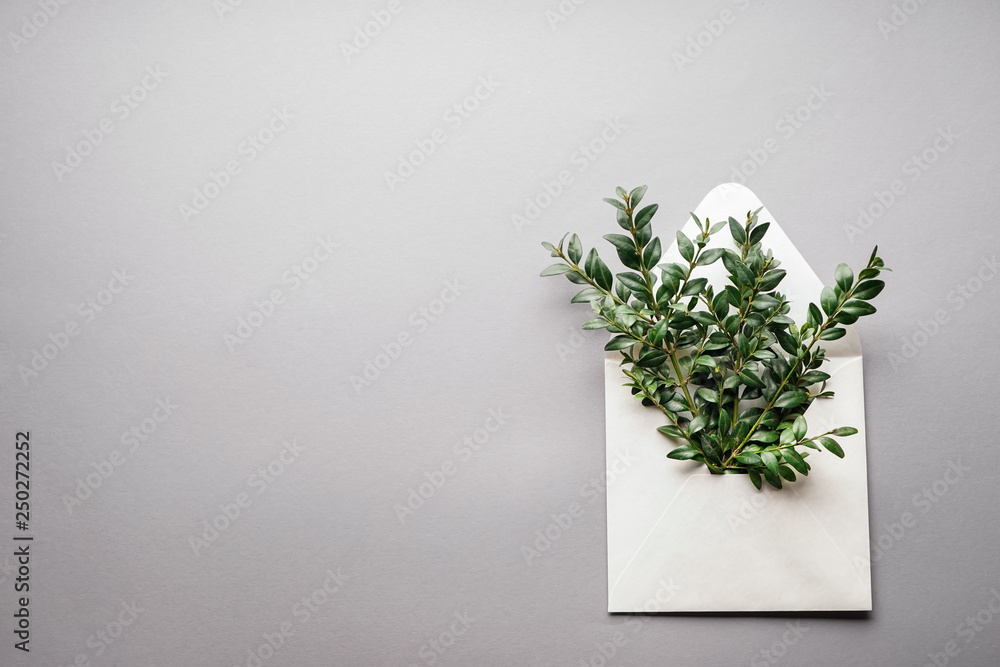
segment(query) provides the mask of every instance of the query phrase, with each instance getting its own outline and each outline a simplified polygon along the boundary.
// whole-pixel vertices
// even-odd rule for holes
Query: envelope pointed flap
[[[693,211],[703,222],[707,217],[713,223],[726,221],[731,216],[741,224],[745,224],[747,213],[763,208],[758,215],[759,224],[770,223],[762,243],[765,250],[770,250],[787,274],[777,289],[790,303],[789,315],[798,323],[805,322],[809,302],[819,304],[820,294],[824,284],[757,196],[746,187],[735,183],[727,183],[715,187]],[[835,363],[835,357],[852,357],[861,355],[860,343],[853,326],[847,325],[845,337],[835,341],[824,341],[828,359]],[[727,285],[726,270],[720,261],[711,265],[697,268],[698,275],[707,277],[710,283],[717,287]],[[706,247],[733,248],[733,239],[725,227],[714,235]],[[687,263],[682,259],[675,238],[663,254],[662,262]],[[681,230],[690,240],[699,233],[696,222],[689,217]],[[677,235],[660,231],[665,241]]]

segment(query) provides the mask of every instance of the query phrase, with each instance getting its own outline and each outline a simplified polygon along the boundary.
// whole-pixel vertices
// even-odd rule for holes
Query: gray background
[[[1000,12],[998,2],[562,2],[457,2],[347,3],[242,1],[226,12],[211,2],[15,2],[0,8],[0,193],[0,379],[3,383],[2,540],[13,536],[13,444],[16,431],[30,430],[32,446],[31,654],[13,650],[13,556],[0,556],[3,664],[212,665],[247,665],[267,634],[292,630],[265,664],[622,665],[923,665],[1000,663],[999,575],[996,442],[991,429],[1000,359],[990,343],[1000,322],[992,261],[1000,243],[996,219]],[[892,269],[877,315],[858,324],[865,355],[872,544],[875,611],[853,617],[607,615],[602,350],[605,334],[577,329],[588,315],[566,280],[537,278],[549,259],[538,243],[576,230],[589,248],[616,225],[602,197],[645,182],[660,208],[653,231],[668,239],[711,187],[741,180],[759,196],[821,278],[830,281],[836,263],[863,264],[875,243]],[[385,175],[439,128],[444,139],[405,182],[390,188]],[[240,170],[199,215],[180,212],[231,159]],[[582,508],[571,525],[530,563],[523,552],[573,502]],[[53,167],[104,120],[112,130],[67,174]],[[267,128],[275,108],[292,116],[259,154],[240,150],[243,141]],[[191,543],[240,496],[250,501],[208,546]],[[396,509],[432,477],[443,483],[412,514],[400,519]],[[374,13],[386,22],[358,53],[343,52]],[[476,92],[482,76],[492,83],[459,125],[447,111]],[[492,422],[490,409],[504,420],[470,456],[460,442]],[[526,226],[513,219],[540,196],[545,208]],[[294,605],[328,587],[306,621]],[[541,196],[563,170],[570,181],[553,200]],[[226,344],[248,317],[258,324],[245,341]],[[124,602],[141,609],[127,628],[116,626]],[[276,289],[283,300],[266,318],[256,312]],[[408,343],[394,358],[377,356],[402,334]],[[758,569],[782,586],[780,562]],[[179,406],[159,423],[158,398]],[[148,66],[164,73],[140,90]],[[338,245],[332,253],[317,249],[317,237]],[[146,425],[145,442],[125,435]],[[283,441],[303,448],[290,458]]]

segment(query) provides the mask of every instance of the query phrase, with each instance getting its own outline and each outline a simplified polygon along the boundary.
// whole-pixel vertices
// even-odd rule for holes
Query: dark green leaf
[[[853,295],[855,298],[867,300],[872,299],[880,293],[884,287],[885,283],[881,280],[869,280],[859,284],[855,290]]]
[[[667,436],[677,438],[683,437],[683,433],[676,426],[670,425],[667,425],[656,428],[659,432]]]
[[[622,249],[624,248],[617,248],[617,254],[624,265],[628,268],[638,271],[642,270],[641,262],[639,256],[634,248]]]
[[[692,243],[682,231],[678,230],[676,234],[679,252],[684,259],[690,262],[694,258],[695,249]]]
[[[845,292],[849,291],[854,282],[854,274],[850,267],[845,263],[841,263],[836,267],[835,274],[835,280],[837,285]]]
[[[779,269],[774,269],[765,273],[762,278],[760,284],[760,289],[763,291],[769,291],[774,289],[779,284],[786,274],[785,270]]]
[[[822,290],[820,299],[823,310],[828,316],[833,314],[835,312],[839,300],[832,287],[824,286]]]
[[[597,254],[596,249],[592,249],[590,255],[593,255],[593,263],[589,270],[595,281],[600,287],[607,291],[612,290],[613,280],[611,272],[607,266]],[[588,264],[592,263],[588,259]]]
[[[641,209],[635,216],[635,227],[638,229],[642,228],[649,224],[653,216],[658,209],[658,204],[652,204]]]
[[[603,198],[603,201],[623,211],[626,210],[625,204],[621,201],[611,198]]]
[[[635,363],[638,366],[643,367],[654,368],[659,366],[666,360],[667,356],[666,352],[660,349],[648,348],[647,346],[639,356]]]
[[[677,448],[668,453],[666,457],[677,460],[689,460],[700,454],[700,452],[689,445],[685,445]]]
[[[644,185],[635,188],[630,192],[628,200],[630,205],[633,209],[640,203],[648,187]]]
[[[697,264],[700,266],[710,265],[722,257],[725,251],[721,248],[710,248],[703,251],[700,255]]]
[[[719,402],[719,398],[717,393],[704,387],[700,387],[696,393],[696,395],[700,397],[704,400],[709,403],[717,404]]]
[[[693,435],[706,427],[709,421],[709,417],[705,413],[701,413],[692,419],[689,425],[688,430],[689,435]]]
[[[690,281],[687,283],[681,293],[682,296],[692,296],[700,294],[704,290],[707,285],[707,278],[702,277]]]
[[[756,374],[752,371],[746,368],[740,371],[739,376],[748,387],[761,388],[765,387],[764,381]]]
[[[789,467],[784,465],[778,466],[778,471],[781,476],[788,481],[792,482],[795,481],[795,476],[794,471]]]
[[[599,317],[590,320],[583,324],[581,329],[588,330],[602,329],[608,327],[608,322],[604,317]]]
[[[834,340],[838,339],[842,337],[846,334],[846,330],[842,328],[833,328],[823,331],[819,336],[819,340]]]
[[[749,237],[749,240],[751,245],[759,242],[764,236],[768,228],[770,223],[766,222],[759,225],[754,228]]]
[[[821,437],[817,440],[829,451],[840,458],[842,458],[846,455],[840,445],[834,440],[828,437]]]
[[[762,464],[762,459],[758,454],[745,452],[740,454],[736,457],[737,461],[745,465],[758,466]]]
[[[768,444],[778,441],[779,436],[778,431],[756,430],[749,440],[761,442]]]
[[[743,245],[747,239],[743,226],[738,223],[735,218],[729,216],[728,222],[732,237],[738,245]]]
[[[865,301],[859,300],[850,300],[842,305],[843,311],[859,317],[872,314],[876,312],[876,308]]]
[[[802,475],[808,475],[808,466],[800,454],[794,449],[794,448],[790,447],[782,450],[784,460]]]
[[[629,272],[615,274],[619,281],[631,290],[635,292],[638,291],[646,291],[646,285],[641,275]]]
[[[774,403],[774,407],[781,408],[791,408],[799,405],[808,398],[806,392],[798,390],[793,390],[791,391],[787,391],[781,394]]]
[[[805,437],[807,430],[807,422],[803,415],[797,415],[795,418],[791,428],[792,435],[794,440],[800,440]]]
[[[632,239],[627,236],[619,234],[609,234],[602,237],[607,240],[615,246],[616,248],[630,251],[634,251],[634,245]]]
[[[778,489],[782,489],[782,482],[780,476],[769,469],[765,469],[763,473],[766,480],[770,485]]]
[[[760,458],[770,472],[777,474],[778,470],[778,460],[776,454],[773,452],[766,450],[760,453]]]
[[[801,378],[802,384],[809,385],[819,382],[827,381],[831,375],[821,371],[813,370],[805,373]]]
[[[651,243],[646,247],[643,256],[643,261],[646,267],[654,267],[659,261],[661,257],[661,243],[659,237],[653,239]]]
[[[762,485],[760,474],[755,470],[751,470],[747,473],[751,481],[758,490],[760,490]]]
[[[607,351],[622,350],[630,347],[636,343],[634,339],[627,335],[615,336],[606,344],[604,349]]]
[[[854,435],[858,433],[858,429],[851,427],[840,427],[833,430],[832,434],[839,437],[844,437]]]

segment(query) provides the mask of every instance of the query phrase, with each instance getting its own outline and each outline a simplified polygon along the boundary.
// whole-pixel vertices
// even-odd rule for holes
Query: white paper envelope
[[[839,340],[821,342],[829,358],[821,369],[832,375],[826,386],[836,394],[832,399],[815,399],[805,414],[811,436],[839,426],[854,426],[859,433],[838,440],[847,454],[843,460],[826,451],[812,451],[810,473],[776,491],[765,483],[759,492],[744,475],[711,475],[702,463],[668,459],[665,454],[680,444],[655,431],[667,422],[659,410],[642,406],[626,386],[618,351],[605,356],[608,489],[609,612],[704,611],[842,611],[871,610],[865,423],[861,347],[853,326],[846,326],[847,334]],[[771,222],[763,241],[788,273],[777,289],[788,297],[795,322],[804,322],[809,301],[818,303],[823,284],[766,209],[759,211],[759,223]],[[718,222],[731,216],[744,223],[748,212],[763,206],[757,197],[742,185],[724,184],[711,191],[694,211],[700,218]],[[716,286],[725,285],[725,270],[721,262],[696,269]],[[653,218],[654,234],[665,240],[675,235],[676,222]],[[713,237],[708,247],[732,247],[732,240],[725,228]],[[682,262],[675,241],[660,262]],[[682,230],[692,239],[699,231],[690,218]]]

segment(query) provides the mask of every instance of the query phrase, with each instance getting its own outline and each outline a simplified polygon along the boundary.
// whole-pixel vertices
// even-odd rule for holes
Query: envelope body
[[[835,392],[834,398],[814,400],[805,413],[811,436],[845,425],[859,429],[856,435],[838,439],[846,454],[842,460],[827,452],[811,451],[811,472],[778,490],[765,485],[759,492],[745,475],[711,475],[702,463],[666,459],[667,452],[681,444],[655,430],[668,422],[660,410],[642,406],[625,385],[620,351],[605,354],[609,612],[760,611],[855,611],[871,609],[867,477],[861,345],[852,326],[846,326],[847,334],[837,341],[822,341],[828,357],[822,369],[831,375],[826,388]],[[791,302],[791,317],[802,323],[810,300],[818,304],[822,283],[765,208],[757,219],[771,224],[762,242],[788,273],[777,289]],[[693,212],[702,220],[723,221],[731,216],[742,222],[763,204],[746,187],[727,183],[714,189]],[[718,287],[726,284],[722,262],[694,269]],[[708,247],[734,247],[726,228],[714,235]],[[661,262],[682,262],[676,242],[665,252]],[[690,239],[699,232],[692,218],[682,229]]]

